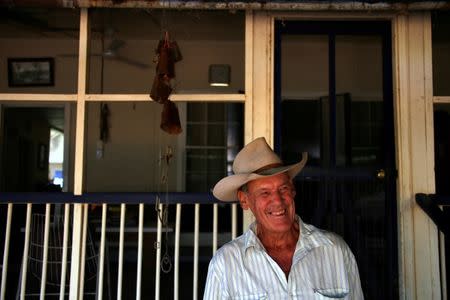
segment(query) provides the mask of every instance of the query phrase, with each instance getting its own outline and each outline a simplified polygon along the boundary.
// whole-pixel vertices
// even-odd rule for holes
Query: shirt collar
[[[324,231],[321,230],[312,225],[304,223],[297,214],[296,219],[297,223],[298,222],[300,230],[300,238],[298,239],[295,252],[303,250],[309,251],[317,247],[328,245],[333,245],[333,242],[325,235]],[[248,231],[245,233],[244,246],[244,253],[250,248],[254,248],[256,250],[264,250],[264,247],[261,242],[257,236],[256,232],[257,226],[255,221],[250,226]]]

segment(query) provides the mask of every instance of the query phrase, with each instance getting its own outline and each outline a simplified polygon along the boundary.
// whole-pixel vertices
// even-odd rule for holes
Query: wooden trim
[[[245,21],[245,93],[246,97],[244,113],[244,143],[246,144],[252,140],[253,136],[253,121],[252,123],[253,115],[253,99],[254,95],[253,90],[253,76],[254,56],[253,52],[254,46],[254,15],[253,11],[247,11]]]
[[[85,111],[85,97],[87,82],[87,55],[89,36],[89,23],[88,9],[82,9],[80,13],[80,29],[79,52],[78,77],[77,104],[76,126],[75,139],[75,152],[74,175],[74,195],[81,195],[82,193],[84,154]],[[81,262],[81,251],[83,243],[82,239],[83,225],[83,204],[74,204],[72,240],[72,246],[70,278],[70,289],[69,300],[76,300],[80,298],[79,294],[81,289],[80,284],[81,280]]]
[[[437,242],[437,228],[415,202],[415,193],[432,193],[434,189],[434,153],[432,137],[432,113],[431,54],[431,27],[430,14],[417,12],[406,15],[399,15],[394,21],[393,33],[394,45],[395,126],[396,130],[397,162],[399,174],[398,181],[399,242],[399,269],[400,299],[440,299],[441,295],[439,272],[439,260]]]
[[[75,94],[42,94],[8,93],[0,93],[0,101],[37,101],[35,102],[42,101],[58,101],[73,102],[77,101],[77,95]]]
[[[450,104],[450,96],[434,96],[433,99],[433,103],[439,104],[438,103],[446,104]]]
[[[240,102],[244,102],[247,96],[243,94],[172,94],[170,96],[170,100],[176,102]],[[85,96],[85,101],[106,101],[110,102],[123,101],[146,102],[153,101],[148,94],[89,94]]]

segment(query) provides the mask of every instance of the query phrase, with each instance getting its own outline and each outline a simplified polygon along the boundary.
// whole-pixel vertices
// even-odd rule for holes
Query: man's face
[[[286,173],[276,175],[247,182],[248,192],[239,191],[238,196],[243,209],[250,209],[255,217],[259,228],[267,233],[283,233],[289,231],[293,226],[295,218],[295,204],[294,200],[295,194],[295,189],[290,178]]]

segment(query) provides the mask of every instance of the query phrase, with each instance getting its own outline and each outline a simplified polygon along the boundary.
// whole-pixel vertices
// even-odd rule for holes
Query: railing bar
[[[216,203],[214,204],[213,205],[213,250],[213,255],[216,253],[218,245],[218,204]]]
[[[140,204],[139,205],[139,214],[138,235],[138,249],[137,268],[137,272],[136,293],[136,300],[140,300],[141,298],[142,275],[142,266],[143,244],[143,238],[144,216],[144,204],[142,203]]]
[[[161,250],[162,227],[162,221],[159,215],[159,212],[161,212],[163,208],[163,204],[159,204],[158,208],[157,217],[157,232],[156,251],[155,275],[155,300],[159,300],[160,294],[160,270]]]
[[[231,205],[231,215],[232,221],[231,219],[232,227],[232,239],[235,239],[237,236],[237,204],[235,203]]]
[[[49,236],[50,218],[50,214],[51,204],[47,203],[46,205],[45,216],[44,233],[43,246],[42,267],[41,277],[40,296],[40,300],[44,300],[45,298],[46,282],[47,273],[48,251]]]
[[[79,300],[79,288],[80,280],[79,282],[80,274],[80,265],[82,264],[80,260],[82,233],[83,208],[83,204],[78,203],[74,204],[72,226],[72,236],[71,263],[70,277],[69,300]]]
[[[174,300],[178,300],[179,296],[179,268],[180,246],[180,236],[181,214],[181,210],[182,206],[179,202],[176,206],[176,219],[175,228],[174,255]]]
[[[20,286],[20,299],[23,300],[25,299],[26,284],[27,272],[27,264],[29,248],[30,236],[31,218],[32,208],[32,204],[28,202],[27,207],[26,218],[25,233],[25,237],[23,254],[22,265],[22,270]]]
[[[3,260],[2,269],[1,290],[1,295],[0,299],[3,300],[5,299],[6,288],[6,284],[8,265],[9,250],[10,240],[11,225],[12,213],[13,205],[12,203],[8,203],[7,217],[6,222],[5,240],[4,247]]]
[[[99,264],[97,288],[97,296],[98,294],[97,300],[102,300],[103,296],[103,291],[104,269],[105,249],[106,231],[107,209],[107,204],[103,202],[102,207],[102,212],[101,231],[99,260]]]
[[[84,282],[85,272],[86,258],[87,236],[87,232],[88,208],[89,204],[84,204],[83,207],[84,212],[83,213],[82,237],[81,244],[80,271],[80,277],[79,282],[80,284],[79,291],[80,289],[79,300],[83,300],[84,294]]]
[[[70,212],[70,204],[66,202],[65,206],[64,221],[63,243],[62,261],[61,272],[60,291],[60,295],[59,299],[62,300],[66,299],[65,298],[65,288],[67,269],[68,247],[69,226]]]
[[[193,277],[193,300],[197,300],[198,286],[198,267],[199,245],[199,231],[200,209],[200,204],[196,203],[195,206],[195,215],[194,236],[194,256]]]
[[[124,234],[125,220],[126,206],[123,202],[121,205],[120,225],[119,242],[119,250],[118,267],[118,271],[117,292],[117,299],[120,300],[122,299],[122,289],[123,267],[123,263],[124,241]]]

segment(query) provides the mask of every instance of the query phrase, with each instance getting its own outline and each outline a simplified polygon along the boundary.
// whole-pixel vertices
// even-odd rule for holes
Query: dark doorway
[[[275,148],[285,162],[297,162],[303,150],[309,153],[308,165],[296,179],[297,197],[297,212],[305,222],[340,234],[350,246],[357,259],[365,299],[398,299],[397,219],[396,210],[396,180],[393,117],[391,42],[391,23],[383,21],[277,21],[276,25],[275,74]]]

